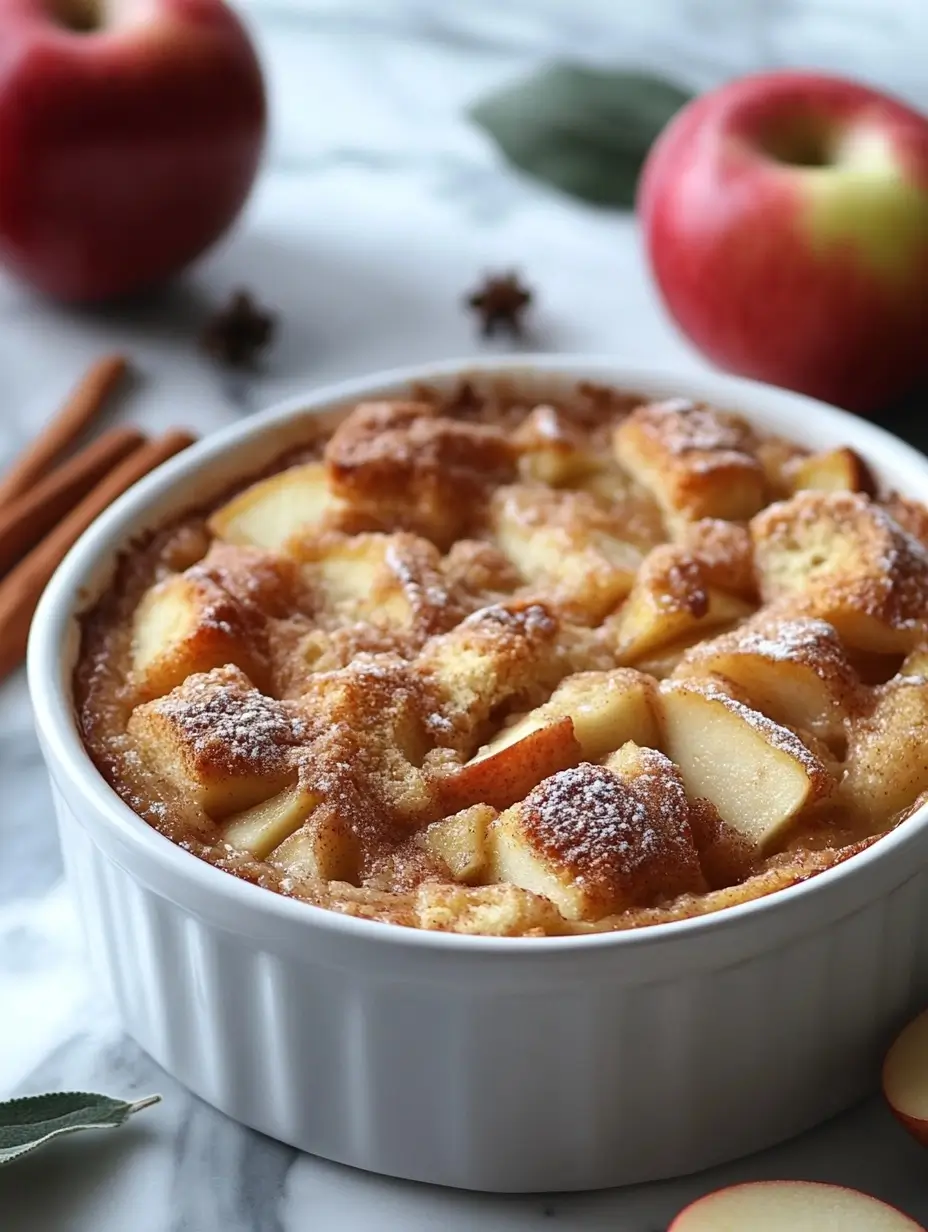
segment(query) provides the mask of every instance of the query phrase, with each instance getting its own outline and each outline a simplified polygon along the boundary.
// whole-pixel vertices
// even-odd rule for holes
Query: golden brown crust
[[[331,490],[355,508],[372,510],[377,518],[417,532],[443,546],[453,542],[473,516],[473,507],[487,487],[513,478],[516,470],[516,450],[504,434],[494,427],[459,422],[436,415],[433,407],[423,403],[362,403],[333,434],[324,451]]]
[[[790,534],[774,531],[777,507],[741,524],[765,500],[807,480],[831,488],[860,481],[846,450],[817,455],[756,435],[738,416],[687,403],[643,407],[632,396],[598,388],[528,404],[516,389],[487,396],[477,379],[450,396],[423,389],[421,401],[361,405],[219,504],[164,529],[123,559],[112,587],[87,619],[76,681],[82,731],[97,765],[127,802],[168,837],[239,878],[346,914],[416,927],[511,936],[558,935],[686,918],[769,893],[830,867],[928,793],[914,755],[897,764],[928,719],[921,599],[928,511],[898,497],[879,504],[849,492],[806,492],[794,499]],[[679,769],[668,760],[672,690],[709,690],[692,713],[721,705],[737,722],[715,724],[719,774],[734,773],[728,794],[694,787],[693,762],[703,750],[679,744],[680,706],[672,729]],[[769,777],[763,800],[751,796],[745,756]],[[653,678],[620,666],[629,661],[677,680],[659,690]],[[735,828],[745,812],[756,819],[757,847]],[[865,659],[868,679],[899,678],[873,691],[854,675]]]
[[[765,474],[755,455],[756,439],[747,422],[737,416],[683,398],[639,407],[615,430],[614,447],[617,459],[637,480],[652,491],[668,515],[688,520],[714,517],[737,521],[748,519],[763,506],[767,489]]]

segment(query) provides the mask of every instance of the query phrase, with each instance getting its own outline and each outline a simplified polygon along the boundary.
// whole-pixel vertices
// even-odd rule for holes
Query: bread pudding
[[[75,684],[81,734],[95,765],[127,804],[167,838],[222,870],[281,894],[354,916],[437,931],[527,937],[621,930],[700,916],[793,886],[857,854],[907,817],[928,791],[928,508],[877,486],[864,460],[847,447],[817,453],[760,432],[734,411],[678,399],[656,403],[588,383],[535,405],[500,383],[483,391],[466,382],[451,395],[424,388],[405,401],[365,402],[307,428],[305,441],[262,473],[131,545],[104,595],[84,617]]]

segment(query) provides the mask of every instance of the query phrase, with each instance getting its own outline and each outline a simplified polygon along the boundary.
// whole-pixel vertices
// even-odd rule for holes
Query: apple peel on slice
[[[886,1056],[882,1076],[883,1093],[894,1115],[919,1143],[928,1147],[928,1011],[925,1011],[905,1028],[897,1038]]]
[[[667,1232],[924,1232],[920,1225],[895,1208],[859,1191],[836,1185],[804,1181],[763,1181],[736,1185],[717,1191],[697,1200],[676,1217]]]
[[[504,742],[499,746],[489,745],[461,767],[437,781],[437,794],[443,813],[454,813],[475,804],[486,804],[498,809],[504,809],[522,799],[545,778],[578,763],[582,756],[582,749],[574,734],[573,721],[568,715],[525,733],[521,738]]]

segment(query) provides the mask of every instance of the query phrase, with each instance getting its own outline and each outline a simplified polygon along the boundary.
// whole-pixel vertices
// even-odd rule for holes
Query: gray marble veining
[[[660,0],[641,6],[598,0],[318,0],[253,0],[245,11],[268,67],[275,120],[268,167],[241,226],[180,285],[132,307],[81,314],[49,305],[0,279],[0,369],[4,390],[0,465],[17,451],[93,355],[121,348],[135,356],[142,378],[119,414],[155,429],[185,422],[203,433],[289,394],[331,379],[413,361],[478,353],[479,343],[460,303],[463,292],[488,268],[517,265],[539,292],[531,342],[545,349],[603,351],[694,372],[702,362],[668,325],[647,279],[631,220],[570,203],[506,171],[484,138],[467,124],[463,109],[481,92],[553,56],[650,65],[705,87],[734,72],[795,63],[857,73],[928,106],[922,54],[928,42],[928,6],[918,0]],[[122,1035],[108,1005],[96,994],[61,871],[48,791],[33,734],[22,674],[0,689],[0,1045],[0,1094],[62,1087],[100,1089],[129,1096],[160,1090],[165,1101],[117,1133],[70,1140],[0,1173],[0,1229],[9,1232],[269,1232],[496,1228],[516,1232],[555,1226],[659,1232],[688,1199],[732,1178],[791,1176],[856,1183],[928,1222],[924,1158],[876,1101],[777,1151],[708,1175],[628,1191],[568,1197],[492,1198],[387,1181],[312,1159],[235,1125],[189,1096]],[[197,353],[194,338],[203,311],[238,285],[246,285],[281,314],[281,336],[265,371],[232,384]]]

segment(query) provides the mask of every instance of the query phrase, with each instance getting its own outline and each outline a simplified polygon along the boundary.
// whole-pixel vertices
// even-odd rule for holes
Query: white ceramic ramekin
[[[255,469],[299,435],[306,416],[366,397],[403,394],[415,380],[449,386],[463,372],[507,376],[532,392],[581,379],[613,384],[656,397],[684,393],[742,410],[759,424],[816,447],[847,443],[858,449],[887,483],[910,495],[928,497],[928,460],[874,426],[798,396],[726,377],[674,378],[605,360],[544,357],[433,366],[342,384],[236,425],[174,459],[127,494],[88,531],[57,572],[35,618],[29,649],[29,676],[38,730],[52,780],[66,865],[95,961],[116,997],[126,1028],[162,1066],[205,1100],[236,1119],[307,1151],[376,1172],[466,1188],[502,1191],[574,1190],[638,1182],[691,1171],[761,1148],[803,1130],[852,1103],[875,1085],[882,1053],[893,1033],[928,997],[928,810],[923,810],[870,850],[801,886],[709,917],[617,935],[545,939],[497,939],[419,932],[341,916],[277,896],[199,862],[148,827],[106,786],[82,748],[74,721],[70,681],[78,643],[75,615],[107,585],[116,552],[137,534]]]

